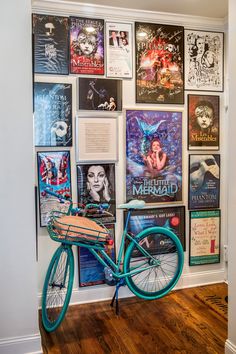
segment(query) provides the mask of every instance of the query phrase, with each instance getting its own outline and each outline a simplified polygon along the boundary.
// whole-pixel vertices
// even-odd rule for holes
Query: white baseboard
[[[42,354],[43,352],[41,346],[41,338],[40,334],[36,334],[34,335],[25,336],[19,337],[15,337],[4,339],[0,339],[0,353],[3,354]]]
[[[105,285],[98,285],[100,286],[95,286],[80,288],[73,288],[70,304],[79,304],[93,302],[102,301],[111,299],[114,293],[114,287],[109,286]],[[224,268],[216,270],[183,274],[180,279],[175,289],[180,289],[205,285],[216,283],[220,283],[225,281],[225,273]],[[121,287],[119,291],[119,297],[121,298],[130,297],[134,296],[127,287]],[[41,307],[41,302],[42,294],[39,294],[39,307]]]
[[[225,343],[225,354],[235,354],[236,352],[236,345],[232,343],[228,338]]]

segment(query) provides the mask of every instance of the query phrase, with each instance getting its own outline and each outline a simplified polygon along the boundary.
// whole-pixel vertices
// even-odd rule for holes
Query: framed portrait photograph
[[[80,117],[80,116],[76,118],[76,162],[97,162],[95,161],[113,162],[117,161],[118,157],[117,120],[117,117],[115,116],[105,118],[101,117]]]
[[[104,267],[86,247],[78,247],[78,257],[79,279],[79,286],[81,287],[92,286],[106,283],[105,282]],[[105,249],[106,253],[110,256],[114,263],[116,258],[115,249],[115,229],[114,224],[106,225],[106,227],[109,231],[110,235],[114,242],[112,246],[105,245]]]
[[[35,146],[45,146],[49,147],[56,146],[63,146],[65,147],[72,146],[72,84],[68,83],[44,82],[34,82],[34,136]]]
[[[219,144],[220,140],[219,133],[219,96],[211,95],[194,95],[190,94],[188,97],[188,150],[219,150]]]
[[[135,25],[136,79],[136,103],[180,104],[184,104],[184,27],[168,25],[136,22]]]
[[[220,190],[220,154],[208,155],[203,154],[197,155],[198,154],[193,154],[189,156],[189,199],[188,197],[189,205],[189,209],[208,209],[212,208],[214,209],[219,208]]]
[[[96,19],[77,17],[70,17],[70,73],[73,74],[100,75],[104,75],[104,20],[100,19]]]
[[[33,38],[33,64],[34,72],[40,74],[45,74],[68,75],[69,71],[69,38],[68,34],[69,28],[69,24],[68,17],[55,16],[38,14],[32,14]]]
[[[71,175],[70,152],[68,151],[52,151],[48,152],[37,152],[38,178],[39,207],[40,213],[40,227],[47,226],[49,215],[52,210],[58,210],[63,212],[67,212],[69,207],[69,202],[61,203],[58,198],[46,193],[44,189],[48,189],[58,194],[63,194],[72,195],[71,186]]]
[[[85,216],[97,219],[103,223],[108,223],[115,222],[116,218],[116,200],[115,177],[115,164],[110,164],[98,163],[94,164],[83,164],[77,165],[77,185],[78,203],[85,205],[90,203],[101,204],[105,203],[109,205],[107,211],[110,215],[103,215],[99,212],[94,212]]]
[[[109,111],[109,112],[122,110],[122,80],[110,79],[88,78],[79,78],[79,110],[90,110]]]
[[[185,90],[215,91],[219,92],[223,92],[224,88],[223,76],[224,72],[224,34],[221,32],[216,32],[193,30],[185,30]]]
[[[143,200],[147,203],[165,203],[182,201],[182,112],[174,111],[134,110],[126,110],[126,200],[138,199]]]
[[[132,24],[126,23],[110,22],[106,22],[105,27],[106,25],[106,69],[107,77],[118,78],[132,78],[133,74],[133,62],[132,58],[133,48],[133,39]]]
[[[190,266],[199,265],[218,263],[220,262],[220,222],[221,214],[220,210],[208,210],[202,211],[190,211],[190,243],[189,264]]]
[[[127,232],[131,235],[136,236],[140,232],[146,229],[146,228],[158,226],[166,228],[175,233],[180,240],[184,250],[186,249],[185,240],[185,209],[184,205],[179,207],[175,207],[157,208],[137,210],[132,211],[129,223]],[[152,254],[164,253],[165,247],[161,246],[165,244],[164,240],[167,239],[163,236],[159,239],[159,243],[156,242],[151,245],[146,245],[146,247],[150,249],[152,246]],[[127,214],[127,210],[124,213],[124,223],[126,222]],[[127,245],[129,242],[127,240]]]

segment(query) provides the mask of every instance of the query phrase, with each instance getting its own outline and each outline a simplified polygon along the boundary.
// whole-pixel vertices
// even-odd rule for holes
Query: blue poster
[[[72,146],[72,84],[56,83],[50,83],[36,82],[34,85],[34,134],[35,146]]]
[[[40,226],[46,226],[49,219],[49,215],[52,210],[56,210],[64,212],[67,212],[69,206],[69,202],[61,203],[58,198],[46,193],[44,189],[48,189],[60,195],[69,195],[71,198],[71,176],[70,155],[70,151],[54,151],[50,152],[37,152],[38,172],[38,186],[39,194],[40,216]]]
[[[182,201],[182,112],[164,111],[128,110],[126,112],[126,195],[127,201],[134,199],[138,199],[143,200],[148,203],[154,203]]]
[[[95,285],[104,284],[105,282],[104,267],[94,256],[86,247],[78,247],[79,274],[79,286],[82,287]],[[105,248],[106,252],[115,263],[115,235],[114,224],[106,225],[106,227],[109,231],[110,235],[114,242],[113,246],[106,245]]]
[[[194,154],[189,156],[189,209],[200,209],[219,208],[220,184],[220,154],[208,155],[196,155]]]

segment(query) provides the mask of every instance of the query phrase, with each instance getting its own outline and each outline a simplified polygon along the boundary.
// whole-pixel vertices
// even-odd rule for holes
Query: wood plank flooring
[[[43,352],[45,354],[106,354],[110,353],[119,354],[223,354],[225,341],[227,337],[227,321],[203,303],[194,297],[199,287],[175,291],[160,300],[147,301],[136,298],[120,299],[120,316],[116,316],[115,310],[111,308],[108,301],[82,305],[75,305],[70,307],[62,324],[54,333],[47,334],[40,324]],[[217,291],[218,286],[227,287],[226,284],[208,285],[209,291]]]

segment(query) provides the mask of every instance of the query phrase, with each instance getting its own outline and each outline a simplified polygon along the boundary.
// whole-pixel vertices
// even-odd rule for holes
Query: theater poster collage
[[[127,227],[133,236],[148,226],[159,225],[174,230],[186,251],[186,226],[185,203],[189,210],[189,266],[220,262],[220,156],[218,152],[220,148],[220,93],[224,91],[223,71],[224,33],[187,29],[182,26],[142,22],[126,23],[109,21],[105,19],[32,14],[34,86],[34,143],[36,148],[38,181],[37,186],[40,227],[46,227],[51,209],[58,208],[62,211],[68,211],[68,203],[62,204],[55,197],[46,193],[46,189],[61,194],[76,195],[78,204],[85,205],[92,202],[108,204],[110,216],[99,220],[108,228],[115,242],[115,224],[117,220],[116,200],[118,192],[116,188],[116,169],[121,159],[119,145],[118,120],[122,119],[125,133],[126,149],[126,170],[123,186],[125,193],[125,202],[135,199],[146,201],[147,207],[142,210],[134,212]],[[79,287],[105,283],[103,270],[87,249],[79,249],[78,254]],[[136,99],[132,106],[123,108],[123,85],[125,81],[133,84]],[[115,246],[106,250],[115,261],[116,254]],[[188,162],[183,160],[185,141],[188,151]],[[153,252],[161,252],[159,245],[153,245]],[[182,185],[188,171],[188,186]],[[186,118],[188,130],[184,132],[185,122]],[[92,218],[99,218],[99,215],[88,215]],[[188,203],[184,200],[188,193]]]

